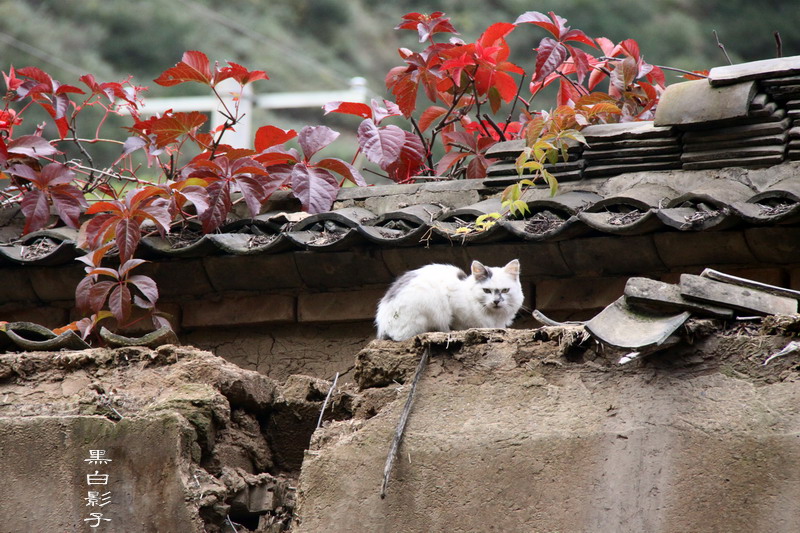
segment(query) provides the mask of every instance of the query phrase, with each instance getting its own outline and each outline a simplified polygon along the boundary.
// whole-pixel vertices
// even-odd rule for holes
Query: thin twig
[[[780,32],[774,30],[773,34],[776,44],[776,50],[777,56],[775,57],[779,58],[783,57],[782,52],[782,41],[781,37]]]
[[[506,141],[505,133],[499,127],[496,123],[491,116],[484,112],[483,117],[495,131],[499,136],[501,141]]]
[[[512,120],[518,100],[519,100],[526,77],[526,74],[523,73],[521,77],[520,81],[518,85],[518,89],[514,99],[513,100],[512,106],[505,123],[503,127],[503,134],[507,130],[508,126]]]
[[[327,394],[325,399],[321,410],[316,428],[318,430],[322,422],[324,413],[329,400],[336,386],[339,376],[339,372],[337,372],[334,379],[332,384]]]
[[[714,36],[716,40],[717,46],[721,49],[729,63],[729,64],[733,64],[732,60],[731,59],[726,50],[725,46],[720,42],[719,37],[716,30],[712,30]]]
[[[384,474],[380,492],[381,499],[385,498],[390,475],[403,435],[408,417],[413,403],[414,394],[430,354],[430,345],[428,344],[418,364],[404,408],[397,426],[384,469]]]

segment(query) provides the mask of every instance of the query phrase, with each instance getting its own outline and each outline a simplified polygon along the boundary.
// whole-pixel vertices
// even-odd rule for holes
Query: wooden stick
[[[339,372],[337,372],[334,379],[332,384],[327,394],[325,399],[319,416],[318,421],[316,428],[318,430],[322,422],[324,413],[329,400],[336,386],[339,376]]]
[[[418,364],[404,408],[397,426],[387,459],[385,464],[383,480],[381,487],[380,495],[382,499],[386,497],[386,491],[394,460],[395,460],[413,402],[414,393],[422,374],[430,354],[430,345],[428,344]]]

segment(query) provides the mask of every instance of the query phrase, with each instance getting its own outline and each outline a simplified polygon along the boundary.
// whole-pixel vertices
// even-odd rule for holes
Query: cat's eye
[[[485,288],[484,287],[483,292],[487,294],[491,294],[491,289]]]
[[[504,294],[505,294],[509,292],[509,288],[505,288],[500,291]]]

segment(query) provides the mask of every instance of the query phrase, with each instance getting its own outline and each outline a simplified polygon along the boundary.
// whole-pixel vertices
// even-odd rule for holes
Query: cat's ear
[[[520,272],[520,264],[518,259],[514,259],[507,264],[503,269],[507,273],[512,276],[518,277]]]
[[[471,263],[471,272],[474,278],[479,282],[483,282],[491,276],[491,272],[481,263],[476,260]]]

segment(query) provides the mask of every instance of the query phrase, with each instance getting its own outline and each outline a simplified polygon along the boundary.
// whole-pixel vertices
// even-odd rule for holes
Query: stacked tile
[[[670,86],[664,93],[656,113],[655,124],[661,126],[671,126],[684,131],[683,140],[682,168],[688,170],[708,169],[730,167],[766,167],[781,163],[784,158],[789,121],[784,110],[777,105],[767,93],[760,92],[756,81],[746,81],[715,87],[707,80],[695,80]]]
[[[515,165],[517,159],[525,148],[524,140],[512,140],[498,143],[488,149],[485,156],[496,160],[487,170],[486,184],[499,186],[516,183],[520,178]],[[585,165],[585,161],[581,159],[582,145],[576,142],[570,142],[568,148],[568,158],[566,162],[560,160],[555,164],[545,164],[545,169],[553,175],[559,182],[576,181],[582,179],[582,171]],[[525,171],[521,177],[529,179],[532,175],[530,171]]]
[[[722,86],[747,80],[755,80],[763,92],[771,97],[780,109],[783,109],[790,128],[786,155],[788,159],[795,160],[800,159],[800,96],[800,56],[791,56],[713,68],[709,74],[709,82],[715,86]]]
[[[679,138],[670,127],[656,127],[652,121],[595,125],[584,128],[582,132],[588,144],[583,153],[583,157],[586,161],[586,167],[583,172],[583,176],[588,178],[607,177],[629,172],[676,169],[681,167]]]
[[[787,158],[791,160],[800,160],[800,75],[776,78],[763,80],[760,83],[766,92],[772,95],[775,100],[785,109],[787,119],[791,121],[788,133]]]

